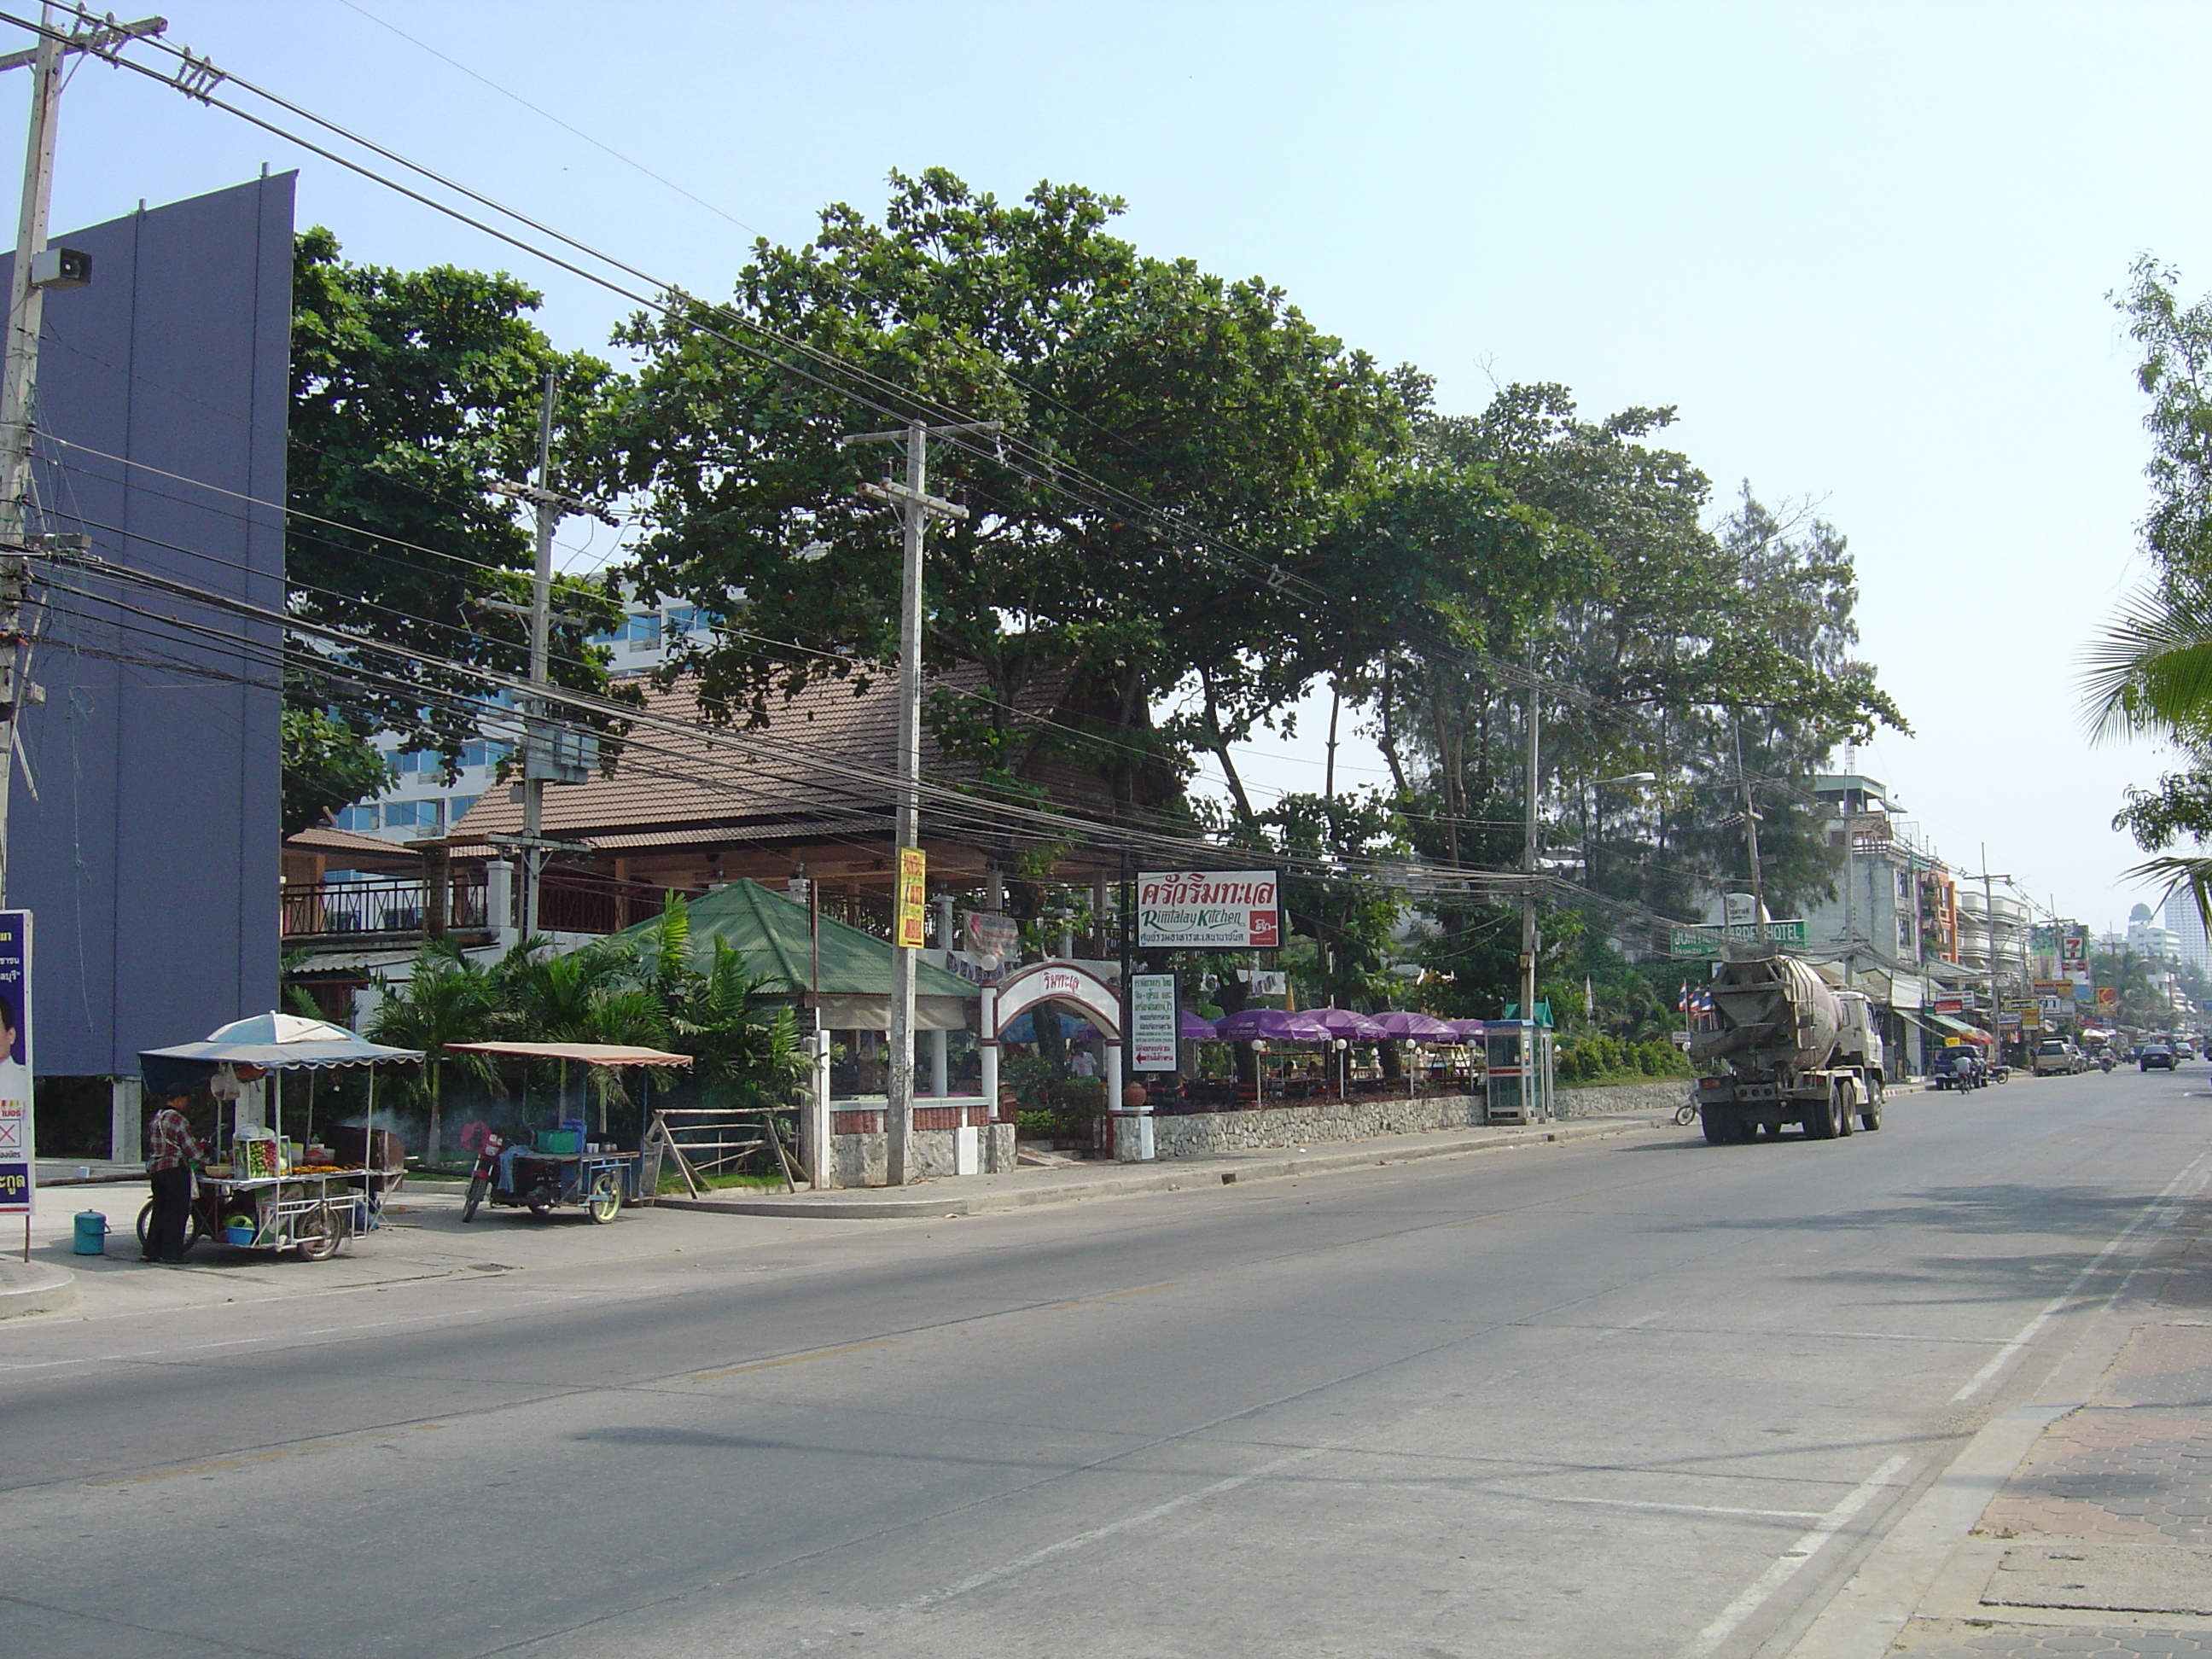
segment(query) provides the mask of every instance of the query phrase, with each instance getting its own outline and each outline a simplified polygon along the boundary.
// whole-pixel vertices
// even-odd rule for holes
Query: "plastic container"
[[[582,1139],[580,1132],[570,1129],[543,1132],[538,1138],[538,1150],[550,1154],[560,1155],[573,1154],[580,1150]]]
[[[72,1253],[78,1255],[97,1256],[105,1255],[105,1239],[109,1229],[104,1213],[93,1211],[76,1212],[74,1218]]]
[[[235,1246],[250,1248],[254,1243],[257,1236],[256,1230],[251,1227],[230,1226],[225,1229],[228,1242]]]

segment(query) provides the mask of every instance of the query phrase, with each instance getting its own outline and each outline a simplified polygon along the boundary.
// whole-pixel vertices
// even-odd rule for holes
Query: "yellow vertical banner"
[[[895,924],[894,944],[902,948],[921,949],[926,942],[927,884],[927,858],[921,848],[900,848]]]

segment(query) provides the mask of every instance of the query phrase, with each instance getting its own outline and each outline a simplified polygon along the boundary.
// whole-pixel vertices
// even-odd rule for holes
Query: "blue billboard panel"
[[[62,565],[34,580],[30,678],[45,694],[21,714],[21,759],[10,803],[8,902],[37,912],[41,954],[34,1011],[39,1075],[134,1075],[137,1050],[186,1041],[277,1002],[280,895],[280,682],[278,630]],[[281,611],[295,179],[286,173],[51,238],[93,256],[91,284],[46,296],[38,391],[38,528],[87,537],[96,556]]]

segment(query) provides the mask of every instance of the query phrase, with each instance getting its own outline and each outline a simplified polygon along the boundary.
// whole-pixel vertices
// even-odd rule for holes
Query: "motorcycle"
[[[497,1180],[500,1154],[507,1145],[506,1139],[496,1133],[486,1129],[477,1151],[477,1158],[465,1196],[462,1215],[464,1223],[472,1220],[485,1197]]]
[[[2108,1075],[2114,1068],[2115,1062],[2112,1055],[2107,1053],[2100,1055],[2098,1063],[2100,1072]]]

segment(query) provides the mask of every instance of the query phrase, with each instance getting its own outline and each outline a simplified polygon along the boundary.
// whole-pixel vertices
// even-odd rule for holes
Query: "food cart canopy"
[[[174,1076],[176,1068],[160,1066],[162,1061],[198,1062],[211,1069],[217,1065],[249,1066],[269,1070],[330,1067],[422,1060],[422,1051],[375,1044],[342,1027],[324,1022],[274,1012],[235,1021],[217,1029],[204,1041],[141,1052],[142,1071],[149,1060],[157,1062],[154,1069]]]
[[[450,1051],[513,1055],[546,1060],[565,1060],[604,1066],[640,1065],[652,1066],[690,1066],[695,1063],[692,1056],[635,1046],[575,1042],[488,1042],[445,1044]]]

